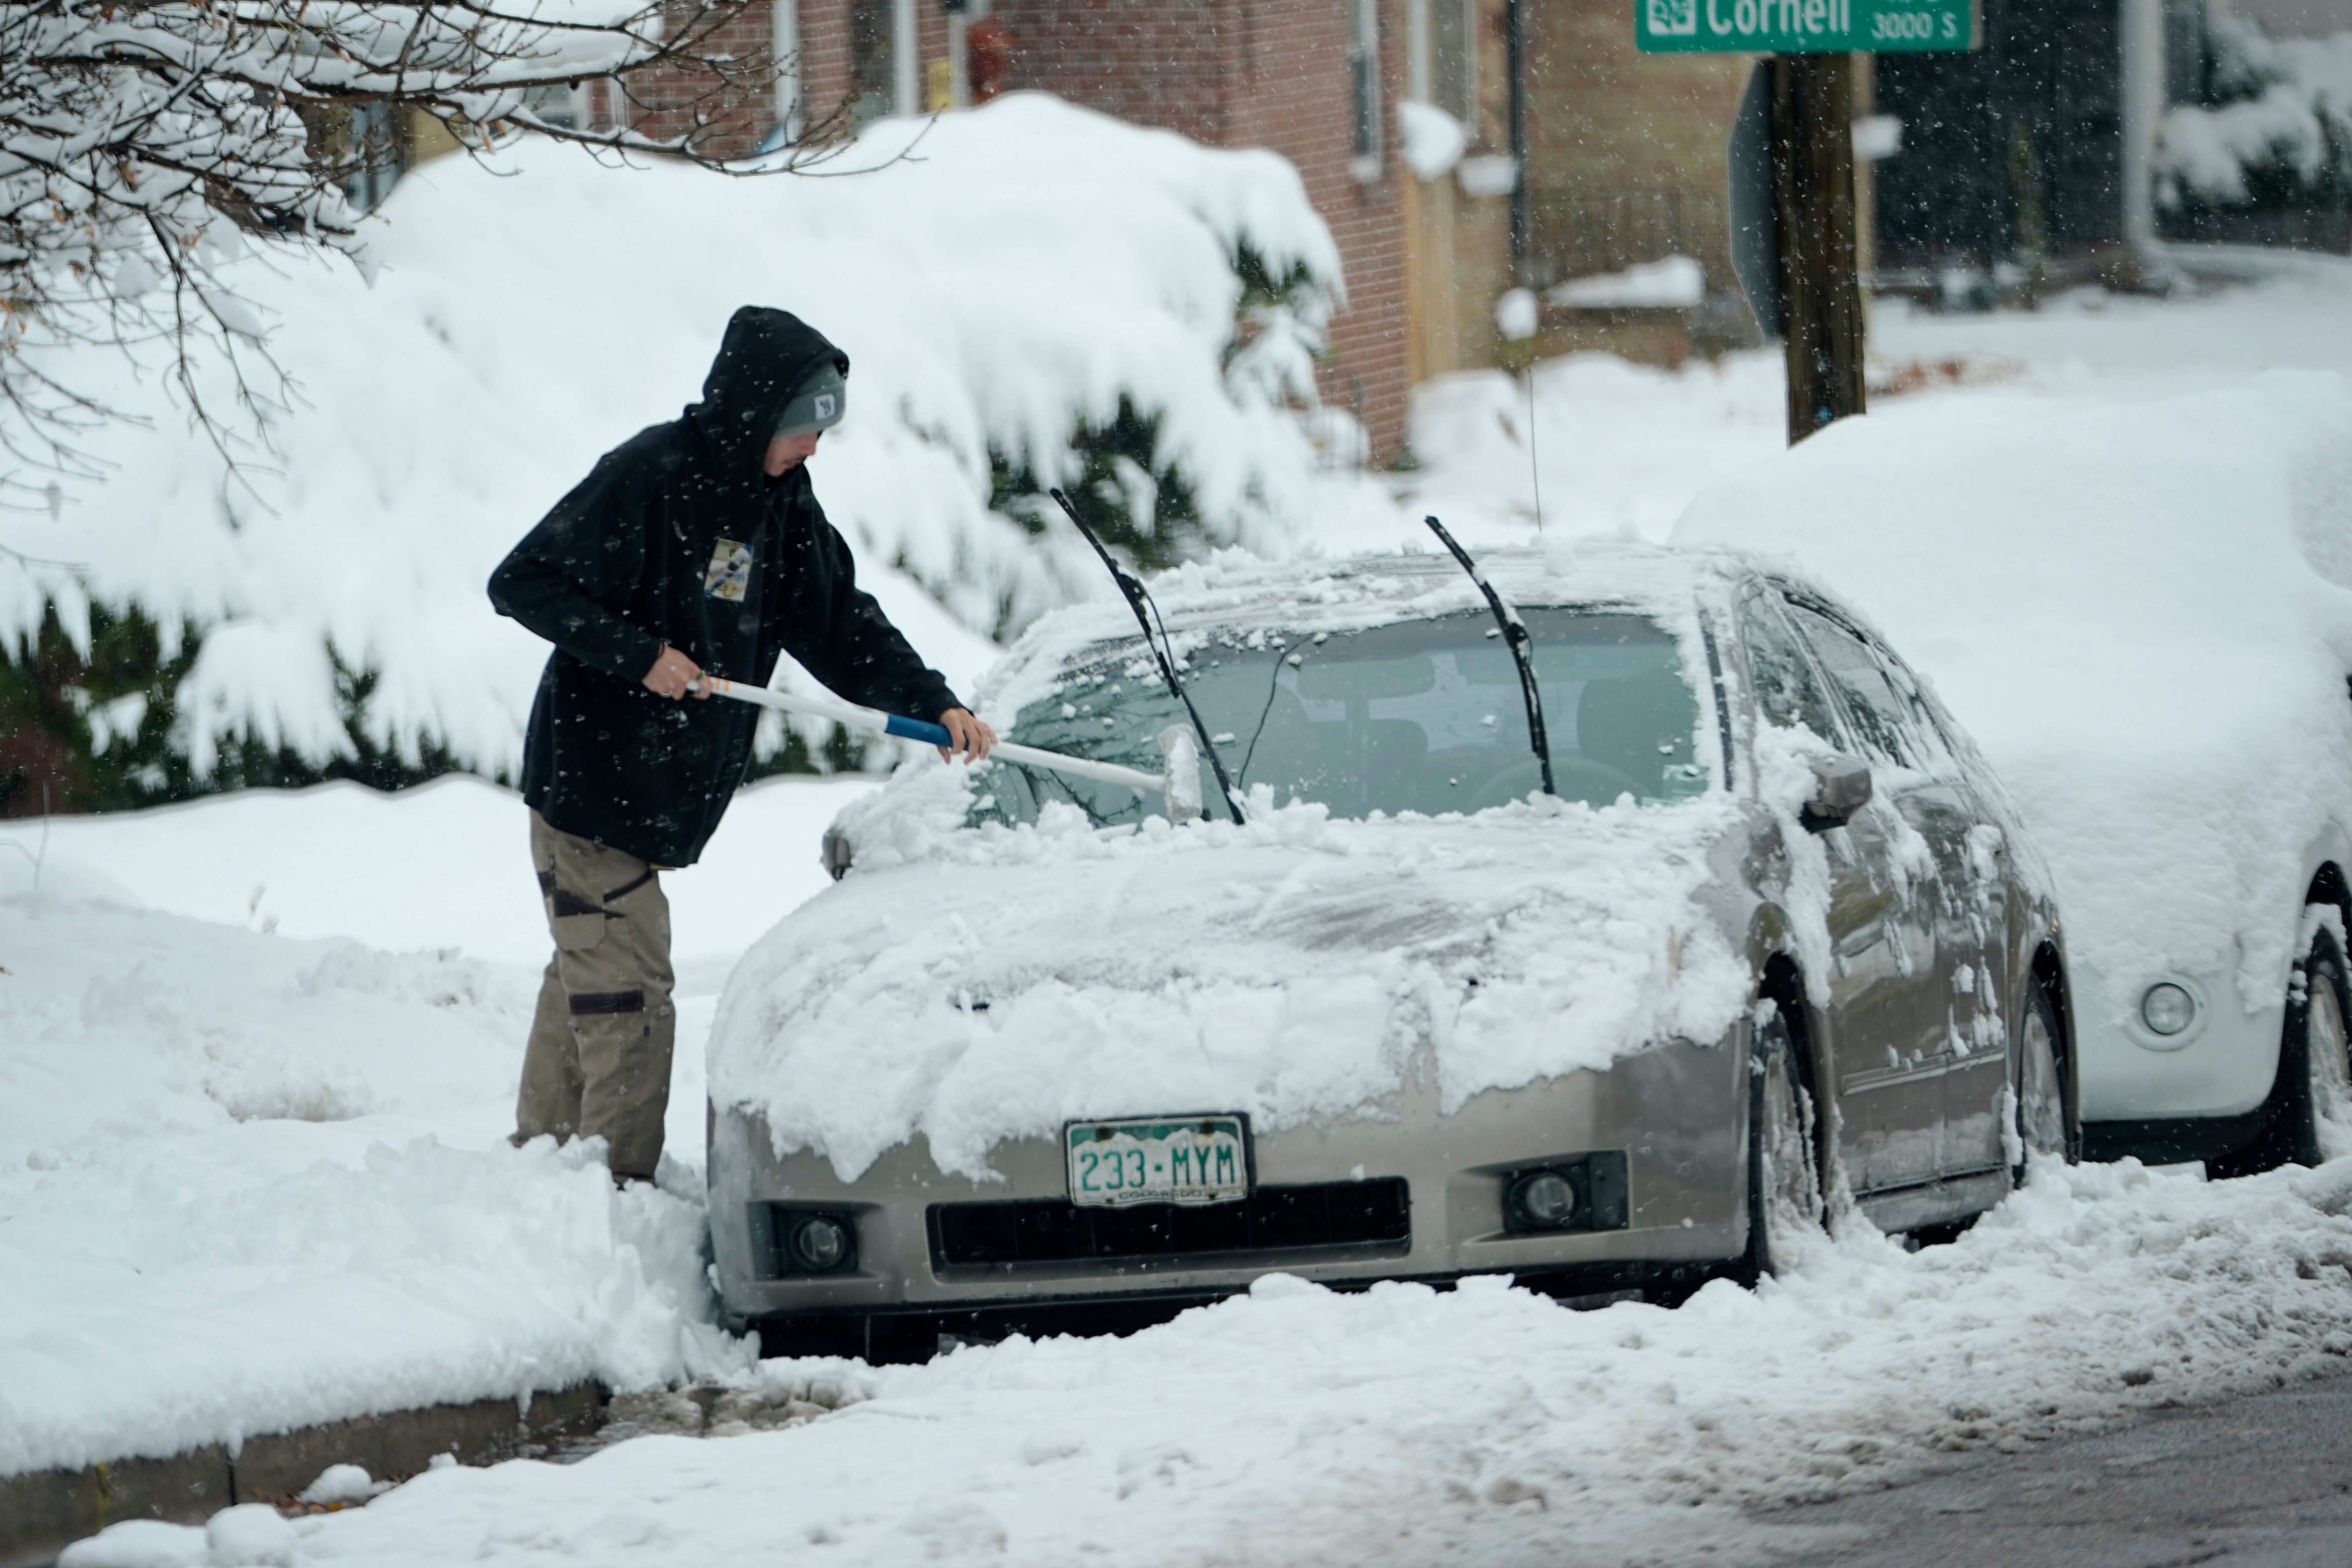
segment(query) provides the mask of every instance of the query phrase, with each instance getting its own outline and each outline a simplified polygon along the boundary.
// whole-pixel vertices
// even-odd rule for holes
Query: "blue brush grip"
[[[893,715],[887,717],[885,730],[886,735],[914,740],[942,747],[952,747],[953,740],[949,731],[942,725]]]

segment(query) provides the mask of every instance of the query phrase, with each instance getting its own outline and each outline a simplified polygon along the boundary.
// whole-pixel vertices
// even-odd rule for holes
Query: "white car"
[[[1675,539],[1780,552],[1891,629],[1991,758],[2051,861],[2072,964],[2084,1149],[2090,1158],[2205,1163],[2220,1176],[2352,1152],[2352,1106],[2347,1106],[2346,924],[2352,914],[2352,394],[2338,375],[2269,375],[2244,388],[2088,406],[2011,393],[1905,402],[1830,428],[1754,478],[1702,495],[1677,526]]]

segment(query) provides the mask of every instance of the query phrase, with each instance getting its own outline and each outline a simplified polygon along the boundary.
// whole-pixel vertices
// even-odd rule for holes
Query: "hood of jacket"
[[[705,382],[701,400],[686,407],[685,416],[730,466],[738,462],[756,473],[776,420],[798,381],[819,361],[829,358],[845,378],[851,365],[847,355],[821,333],[790,312],[769,307],[745,306],[734,312]]]

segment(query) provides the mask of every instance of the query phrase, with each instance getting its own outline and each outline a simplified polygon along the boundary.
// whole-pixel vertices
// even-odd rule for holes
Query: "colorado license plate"
[[[1237,1201],[1247,1195],[1248,1181],[1244,1122],[1237,1115],[1208,1115],[1180,1119],[1126,1119],[1066,1123],[1065,1139],[1070,1197],[1080,1206],[1117,1206],[1150,1203],[1199,1205]]]

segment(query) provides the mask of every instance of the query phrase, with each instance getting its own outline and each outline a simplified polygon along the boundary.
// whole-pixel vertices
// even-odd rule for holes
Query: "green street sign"
[[[1636,45],[1642,52],[1804,53],[1809,52],[1922,52],[1973,49],[1979,44],[1975,0],[1634,0]]]

